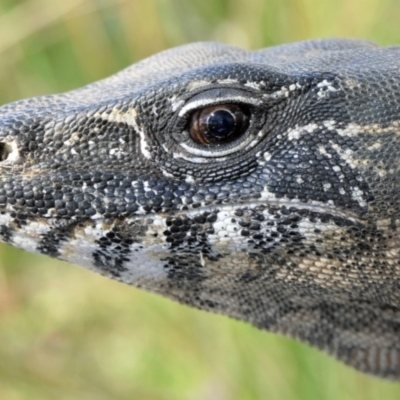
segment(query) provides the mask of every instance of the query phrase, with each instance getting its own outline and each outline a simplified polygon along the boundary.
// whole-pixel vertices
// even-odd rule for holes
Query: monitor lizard
[[[214,43],[195,43],[165,51],[135,64],[113,76],[74,91],[18,101],[0,107],[0,239],[7,244],[84,266],[113,279],[166,296],[188,305],[243,320],[259,328],[296,338],[328,353],[360,371],[393,380],[400,380],[400,181],[400,47],[381,47],[363,40],[329,39],[307,41],[252,51]]]

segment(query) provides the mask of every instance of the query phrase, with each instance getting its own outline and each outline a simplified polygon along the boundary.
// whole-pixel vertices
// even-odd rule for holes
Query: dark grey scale
[[[171,217],[166,220],[167,228],[163,233],[166,238],[166,242],[170,244],[170,248],[173,249],[183,244],[188,245],[200,243],[202,238],[201,231],[204,231],[204,226],[205,220],[201,216],[196,220],[186,217]],[[201,228],[200,225],[204,225]],[[201,221],[200,223],[196,221]],[[199,233],[201,235],[198,237]]]
[[[192,218],[171,217],[166,220],[167,228],[163,233],[169,246],[170,251],[174,254],[172,258],[168,258],[168,262],[164,267],[169,271],[174,270],[170,265],[181,265],[181,261],[187,257],[191,260],[190,265],[194,265],[198,268],[203,269],[199,262],[201,254],[204,259],[211,261],[219,261],[224,255],[213,249],[208,240],[208,234],[214,234],[212,223],[217,220],[217,211],[212,213],[206,212],[197,215]],[[168,277],[174,277],[175,272],[169,272]],[[177,260],[175,264],[172,260]],[[181,272],[178,277],[182,275]]]
[[[164,264],[164,268],[167,272],[167,276],[169,281],[173,281],[175,286],[179,287],[179,286],[183,280],[186,283],[200,283],[206,279],[206,276],[204,272],[204,267],[200,264],[198,255],[189,252],[181,254],[176,255],[161,260]]]
[[[11,228],[5,225],[0,225],[0,234],[1,240],[7,243],[11,243],[13,238],[14,232],[15,231]]]
[[[146,233],[153,222],[151,218],[130,220],[126,222],[123,219],[107,221],[113,228],[97,241],[98,249],[93,254],[94,265],[100,269],[104,273],[119,278],[123,272],[128,271],[127,264],[130,260],[132,253],[132,245],[142,243],[143,239],[146,238]]]
[[[301,237],[296,230],[298,226],[294,223],[301,218],[297,215],[292,215],[290,221],[290,230],[285,227],[289,224],[287,220],[281,221],[278,218],[276,221],[272,220],[267,220],[262,212],[266,209],[262,205],[251,209],[236,210],[236,215],[240,216],[236,221],[240,234],[249,245],[249,248],[253,250],[258,250],[262,253],[266,254],[271,252],[275,248],[286,242],[290,243],[300,241]],[[271,209],[269,212],[276,215]]]
[[[238,282],[246,284],[250,284],[259,280],[263,275],[263,274],[259,272],[247,271],[241,275],[238,280]]]
[[[43,254],[48,255],[54,257],[60,257],[60,249],[66,241],[72,237],[76,223],[75,223],[65,227],[58,227],[54,228],[45,234],[43,234],[37,246],[37,251]]]
[[[127,267],[125,265],[130,259],[131,250],[130,246],[133,244],[133,240],[125,238],[117,231],[112,230],[102,237],[96,242],[99,248],[92,255],[94,261],[94,265],[104,272],[116,277],[120,277],[122,273],[128,271]]]
[[[29,222],[27,221],[31,222],[34,220],[32,219],[28,219],[28,216],[25,214],[13,212],[12,213],[11,211],[10,216],[12,219],[12,224],[15,229],[23,229],[23,227]]]

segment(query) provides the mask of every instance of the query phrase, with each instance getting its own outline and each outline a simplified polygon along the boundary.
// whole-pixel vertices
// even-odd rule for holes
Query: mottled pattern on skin
[[[23,249],[77,263],[109,277],[174,299],[189,305],[247,321],[257,327],[294,337],[329,353],[360,371],[400,381],[400,181],[399,177],[400,131],[400,54],[398,46],[383,48],[367,42],[352,40],[323,40],[297,43],[251,52],[213,43],[199,43],[173,49],[144,60],[107,79],[68,93],[25,100],[0,107],[0,240]],[[229,144],[209,147],[196,143],[187,132],[192,112],[218,104],[235,104],[247,107],[251,118],[246,132]]]

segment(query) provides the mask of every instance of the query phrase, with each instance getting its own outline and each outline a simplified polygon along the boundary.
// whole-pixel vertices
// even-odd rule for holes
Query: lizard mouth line
[[[359,215],[353,211],[347,210],[343,210],[335,206],[317,201],[312,201],[308,203],[304,203],[298,200],[282,199],[276,199],[272,200],[263,200],[244,203],[227,204],[207,206],[183,211],[182,210],[178,210],[173,213],[169,212],[168,216],[184,214],[184,215],[191,216],[204,212],[214,212],[218,210],[221,211],[229,209],[231,210],[244,209],[250,209],[263,206],[267,209],[270,208],[281,208],[302,210],[307,210],[313,213],[329,214],[335,217],[351,220],[354,222],[365,223],[365,220]],[[151,217],[155,213],[150,213],[145,216]]]

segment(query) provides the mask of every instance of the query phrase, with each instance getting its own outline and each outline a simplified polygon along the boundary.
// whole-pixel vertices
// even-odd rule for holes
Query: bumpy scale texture
[[[0,239],[11,245],[79,264],[109,277],[157,293],[198,308],[229,315],[261,328],[296,338],[329,353],[358,370],[400,381],[400,178],[399,174],[400,134],[400,47],[380,47],[368,42],[349,40],[323,40],[296,43],[253,52],[213,43],[197,43],[166,51],[136,64],[111,77],[69,93],[20,101],[0,107]],[[190,116],[197,110],[218,104],[246,105],[251,118],[246,132],[230,144],[208,147],[196,143],[187,132]]]

